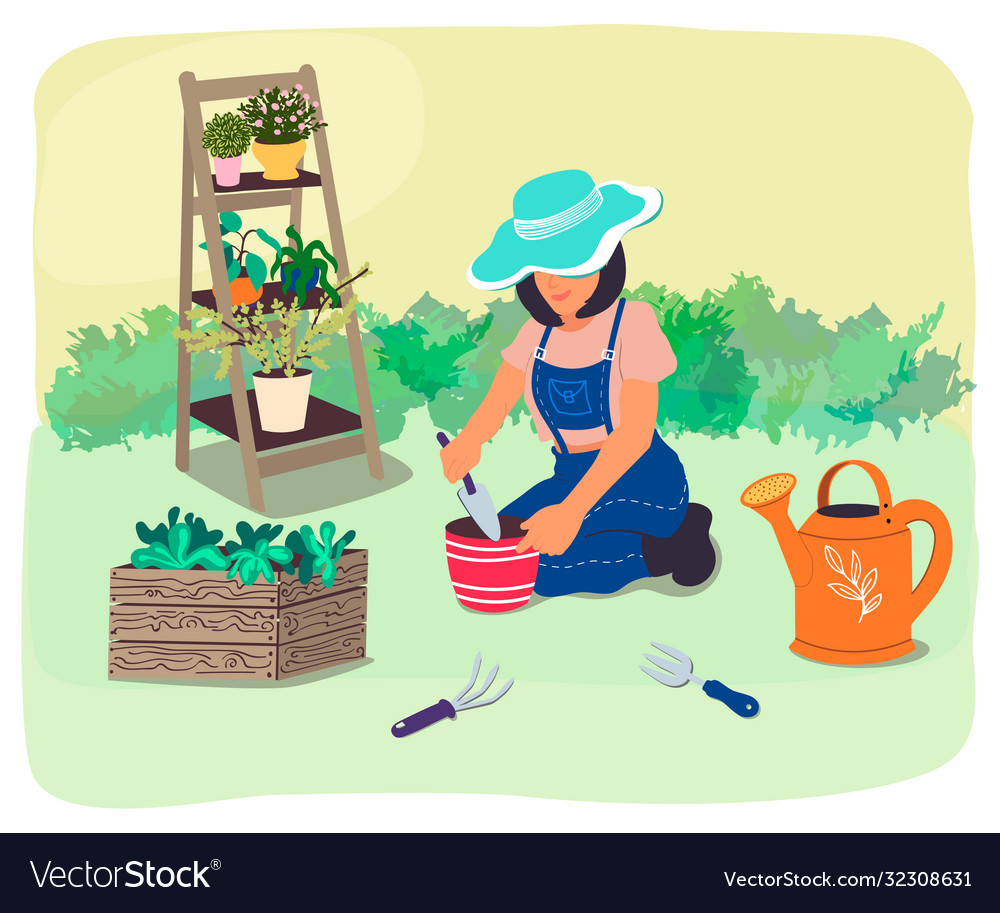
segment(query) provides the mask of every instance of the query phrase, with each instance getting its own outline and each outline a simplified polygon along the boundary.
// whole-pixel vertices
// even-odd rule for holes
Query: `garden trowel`
[[[486,487],[474,485],[470,474],[466,474],[463,479],[463,486],[458,489],[458,498],[470,516],[489,539],[495,542],[500,539],[500,525],[496,510]],[[450,443],[449,438],[442,432],[438,432],[437,439],[442,448]]]

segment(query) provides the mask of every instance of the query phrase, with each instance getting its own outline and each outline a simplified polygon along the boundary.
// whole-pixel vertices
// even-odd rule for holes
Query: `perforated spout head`
[[[796,483],[796,477],[789,473],[778,473],[763,478],[748,486],[741,495],[741,503],[755,511],[771,524],[795,585],[804,586],[812,577],[812,559],[788,515],[789,496]]]

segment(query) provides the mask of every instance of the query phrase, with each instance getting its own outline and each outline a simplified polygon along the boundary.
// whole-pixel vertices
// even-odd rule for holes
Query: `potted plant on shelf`
[[[237,212],[222,212],[220,216],[220,231],[223,236],[234,234],[239,237],[240,245],[238,249],[224,237],[222,241],[233,306],[254,304],[260,298],[267,275],[267,265],[261,257],[247,249],[247,241],[251,234],[255,235],[280,254],[281,245],[261,228],[249,229],[241,233],[243,222]],[[207,250],[207,242],[202,242],[198,247]]]
[[[297,165],[304,155],[308,136],[328,125],[319,120],[318,101],[311,100],[300,83],[291,88],[283,90],[276,86],[269,90],[263,90],[240,105],[238,109],[255,137],[252,149],[254,155],[264,168],[263,179],[276,181],[293,180],[298,177]]]
[[[320,240],[315,240],[305,244],[293,225],[286,228],[286,235],[296,246],[281,246],[269,272],[272,280],[280,267],[280,279],[282,283],[282,292],[287,294],[290,290],[301,298],[309,290],[318,285],[332,297],[332,290],[328,281],[328,265],[332,265],[335,273],[338,266],[336,260],[326,249]],[[283,261],[283,257],[289,258]]]
[[[347,549],[355,534],[350,530],[337,540],[333,522],[323,520],[317,536],[308,524],[288,533],[282,546],[276,542],[284,527],[266,523],[256,528],[243,520],[235,525],[239,541],[231,539],[219,547],[223,534],[189,512],[181,521],[179,507],[171,508],[166,522],[152,529],[140,522],[135,527],[143,546],[134,550],[130,563],[110,568],[108,678],[189,678],[275,681],[365,657],[367,603],[368,549]]]
[[[221,349],[220,366],[215,378],[222,381],[232,364],[232,346],[241,345],[260,363],[261,369],[252,375],[261,427],[265,431],[283,433],[298,431],[305,426],[312,372],[301,365],[307,359],[318,369],[326,371],[327,365],[318,354],[332,342],[332,337],[346,325],[357,304],[356,294],[340,308],[340,290],[365,275],[371,275],[367,262],[357,274],[334,288],[322,279],[325,294],[315,315],[299,339],[296,332],[303,313],[297,294],[290,304],[274,298],[270,315],[263,315],[245,304],[233,308],[234,327],[224,325],[220,313],[196,305],[187,314],[192,322],[190,330],[175,328],[172,335],[186,343],[187,352]]]
[[[230,112],[217,114],[205,124],[202,141],[203,146],[213,158],[217,183],[221,187],[232,187],[239,185],[241,170],[241,158],[249,149],[253,140],[253,134],[242,113],[238,116]]]

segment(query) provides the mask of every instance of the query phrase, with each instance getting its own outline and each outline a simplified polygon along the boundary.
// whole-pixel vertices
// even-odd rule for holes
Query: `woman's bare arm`
[[[562,554],[574,540],[587,513],[594,505],[642,455],[650,445],[655,427],[658,405],[658,383],[626,378],[622,383],[620,424],[612,432],[602,446],[592,466],[563,502],[541,509],[521,525],[528,533],[516,546],[520,553],[530,547],[549,555]]]
[[[622,384],[620,402],[620,425],[613,430],[602,447],[594,463],[564,502],[582,516],[612,487],[649,447],[655,427],[658,405],[658,384],[641,380],[625,379]]]
[[[525,378],[524,372],[503,360],[486,396],[458,436],[441,451],[442,464],[445,476],[450,482],[455,482],[473,469],[479,462],[482,444],[489,440],[498,432],[507,416],[523,394]]]

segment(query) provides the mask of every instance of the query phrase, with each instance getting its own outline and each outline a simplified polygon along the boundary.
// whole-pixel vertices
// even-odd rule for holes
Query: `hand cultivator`
[[[478,700],[492,685],[500,668],[498,664],[491,669],[483,686],[474,693],[469,694],[476,682],[481,664],[481,653],[477,653],[474,660],[472,675],[467,685],[452,701],[442,700],[394,724],[391,730],[394,737],[402,737],[418,731],[445,718],[454,718],[459,711],[486,706],[499,700],[510,688],[514,682],[513,678],[506,682],[494,696],[488,699]]]

